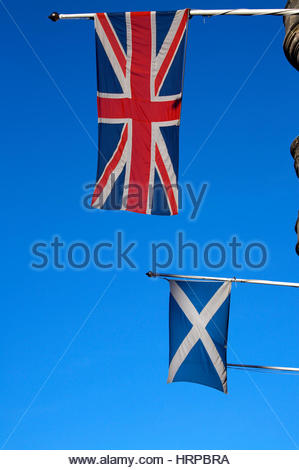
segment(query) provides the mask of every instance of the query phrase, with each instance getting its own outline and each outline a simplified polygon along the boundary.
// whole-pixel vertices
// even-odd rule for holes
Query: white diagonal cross
[[[174,281],[170,281],[170,288],[171,294],[177,303],[193,326],[188,334],[185,338],[176,352],[170,364],[169,368],[168,383],[172,382],[181,365],[197,342],[201,340],[214,366],[223,386],[223,391],[227,394],[227,382],[226,369],[214,343],[211,338],[206,329],[207,325],[229,295],[231,291],[231,281],[223,283],[199,314],[196,309],[188,297],[178,284]]]

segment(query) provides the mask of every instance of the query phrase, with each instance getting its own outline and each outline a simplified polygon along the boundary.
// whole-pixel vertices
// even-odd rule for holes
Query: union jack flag
[[[99,148],[97,180],[92,200],[92,207],[103,209],[116,209],[148,214],[173,215],[178,213],[178,189],[177,185],[178,173],[179,134],[186,38],[189,11],[185,9],[171,12],[150,12],[98,13],[95,18],[98,92],[97,92],[99,139]]]

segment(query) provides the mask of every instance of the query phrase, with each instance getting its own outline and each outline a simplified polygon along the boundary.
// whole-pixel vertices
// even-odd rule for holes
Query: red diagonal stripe
[[[102,192],[109,179],[110,176],[117,166],[122,156],[125,145],[127,141],[128,135],[128,124],[126,124],[123,131],[118,145],[114,154],[111,159],[109,163],[106,167],[101,177],[97,183],[94,192],[91,205],[93,205]]]
[[[119,44],[114,31],[111,27],[105,13],[98,13],[97,16],[101,24],[108,39],[115,54],[122,70],[124,75],[125,77],[126,75],[126,58]]]
[[[156,143],[156,164],[160,173],[162,179],[161,183],[162,183],[167,194],[168,199],[171,209],[173,215],[179,214],[178,213],[178,209],[176,200],[174,194],[170,179],[162,158],[158,147]]]
[[[160,68],[155,80],[155,94],[157,95],[158,91],[165,76],[168,70],[170,64],[175,54],[184,32],[185,27],[188,16],[188,10],[185,10],[184,14],[176,33],[164,60]]]

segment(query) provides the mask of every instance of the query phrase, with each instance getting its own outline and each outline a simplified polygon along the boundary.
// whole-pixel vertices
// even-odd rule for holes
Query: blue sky
[[[294,250],[296,239],[294,227],[298,209],[298,184],[288,147],[299,132],[297,102],[298,74],[284,58],[282,19],[277,17],[192,19],[189,29],[180,139],[180,184],[192,183],[196,189],[208,182],[207,193],[196,220],[190,220],[191,203],[187,202],[180,214],[174,217],[151,217],[131,213],[88,210],[82,206],[86,184],[94,183],[97,163],[96,77],[93,22],[84,21],[61,21],[55,24],[46,18],[53,11],[66,12],[111,11],[111,2],[47,1],[1,2],[2,78],[2,264],[1,392],[2,416],[0,431],[1,445],[11,449],[291,449],[299,447],[298,377],[228,371],[229,396],[199,385],[186,383],[166,384],[168,365],[168,287],[166,281],[149,279],[143,274],[151,268],[151,244],[165,241],[173,248],[174,258],[167,272],[174,272],[298,281],[298,259]],[[230,320],[228,358],[230,362],[290,366],[299,366],[298,331],[298,291],[294,289],[238,285],[233,287]],[[123,232],[125,243],[137,242],[132,254],[137,268],[101,269],[91,263],[81,271],[67,266],[67,250],[70,244],[81,240],[91,249],[99,242],[114,242],[117,232]],[[190,5],[156,0],[126,3],[125,10],[145,10],[190,8],[284,7],[278,0],[264,0],[263,4],[216,1]],[[41,241],[49,245],[56,235],[66,244],[61,253],[65,269],[52,267],[53,255],[48,247],[49,266],[44,270],[32,269],[32,244]],[[249,269],[243,262],[245,247],[256,240],[267,247],[268,259],[264,269]],[[194,270],[190,254],[186,250],[183,269],[177,268],[177,232],[183,232],[185,239],[197,243],[200,254],[200,266]],[[202,254],[206,244],[217,241],[225,247],[227,259],[222,269],[210,269],[203,264]],[[228,244],[234,235],[244,244],[240,250],[241,268],[233,268]],[[112,11],[123,11],[123,3],[116,0]],[[113,262],[113,253],[107,250],[105,260]]]

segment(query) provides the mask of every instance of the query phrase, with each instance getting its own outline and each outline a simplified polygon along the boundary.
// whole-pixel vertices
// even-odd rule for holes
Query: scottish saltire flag
[[[188,9],[169,12],[98,13],[95,19],[98,93],[97,92],[99,148],[97,179],[92,201],[92,207],[103,209],[117,209],[149,214],[168,215],[178,214],[178,190],[179,128],[180,120],[188,11]]]
[[[168,383],[185,381],[198,383],[212,387],[227,393],[227,373],[226,350],[228,331],[228,324],[231,286],[231,282],[205,282],[170,281],[170,350]]]

